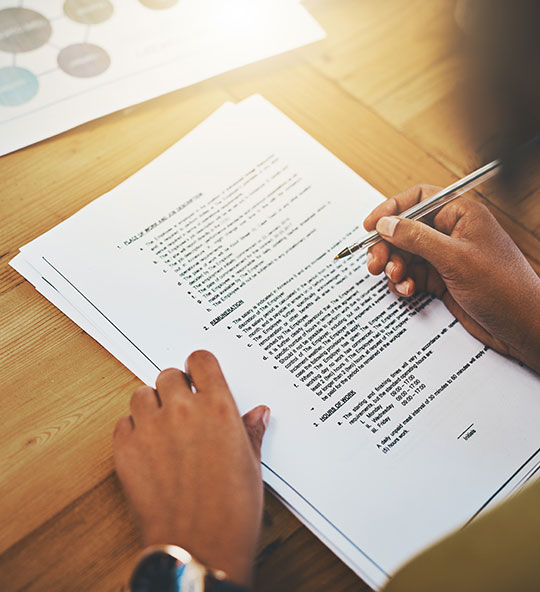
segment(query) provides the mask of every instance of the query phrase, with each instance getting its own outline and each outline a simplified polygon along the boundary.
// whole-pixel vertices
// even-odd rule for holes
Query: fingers
[[[226,392],[231,397],[226,381],[219,364],[214,355],[207,351],[201,350],[192,353],[188,358],[186,362],[186,368],[197,391],[209,393],[216,392],[222,393]]]
[[[394,249],[393,251],[391,245],[385,241],[378,243],[368,250],[366,261],[368,270],[372,275],[378,275],[384,271],[388,278],[395,282],[399,282],[405,278],[407,271],[407,266],[410,262],[412,258],[411,254]]]
[[[400,297],[409,297],[415,294],[416,288],[416,284],[414,278],[409,277],[400,282],[395,283],[388,279],[388,286],[391,292]]]
[[[160,373],[156,381],[156,388],[163,405],[165,405],[171,401],[174,397],[185,396],[193,396],[189,380],[181,370],[174,368],[169,368]]]
[[[143,415],[154,412],[159,408],[160,403],[154,389],[148,386],[141,386],[135,390],[131,398],[130,405],[131,414],[135,422],[136,420]]]
[[[396,199],[393,197],[386,200],[380,204],[368,215],[364,221],[364,226],[367,231],[371,231],[375,229],[376,223],[378,219],[384,216],[390,216],[395,215],[400,213],[399,207]]]
[[[242,417],[243,422],[254,452],[257,459],[260,461],[261,453],[262,440],[270,419],[270,410],[267,406],[261,405],[251,410]]]
[[[124,438],[132,432],[134,426],[132,417],[121,417],[117,422],[114,431],[114,435],[113,433],[114,438]]]
[[[487,224],[495,220],[489,209],[483,204],[463,197],[447,204],[437,212],[433,219],[433,226],[438,230],[448,235],[461,237],[465,235],[467,238],[476,240],[484,238],[486,235],[485,229]],[[463,224],[466,219],[467,223]]]
[[[440,187],[424,184],[420,184],[409,188],[402,192],[390,198],[375,208],[364,221],[364,228],[369,231],[374,230],[378,219],[384,216],[390,216],[397,215],[407,209],[440,191]]]
[[[396,252],[391,254],[390,258],[384,269],[386,275],[392,282],[396,284],[403,281],[406,277],[407,271],[407,266],[403,256],[399,253]]]
[[[378,221],[383,217],[387,217],[396,216],[417,203],[431,196],[440,190],[439,187],[428,185],[416,185],[391,198],[380,204],[367,217],[364,222],[364,226],[366,230],[370,231],[375,229]],[[398,283],[405,278],[406,268],[403,253],[394,262],[391,257],[393,250],[385,241],[378,243],[368,250],[367,263],[368,271],[374,275],[378,275],[384,271],[392,282]],[[390,262],[394,263],[388,267]]]
[[[389,244],[383,241],[376,244],[368,250],[367,258],[366,260],[368,271],[374,275],[378,275],[383,272],[390,258],[391,248]]]
[[[384,239],[400,249],[421,257],[428,261],[438,269],[446,263],[448,255],[454,245],[454,241],[446,235],[421,222],[397,217],[383,217],[377,223],[376,229]]]
[[[392,198],[396,201],[398,213],[402,212],[416,204],[432,196],[441,190],[442,187],[425,184],[419,184],[409,188],[398,194]]]
[[[412,296],[416,293],[425,292],[441,299],[446,291],[445,283],[435,268],[425,262],[413,263],[407,266],[407,276],[402,280],[395,282],[388,280],[388,286],[391,292],[400,297],[408,297]]]
[[[176,397],[193,396],[192,385],[199,391],[212,392],[218,392],[222,395],[228,396],[232,399],[231,395],[217,359],[210,353],[205,351],[196,351],[190,355],[186,363],[186,367],[190,376],[175,368],[170,368],[162,371],[156,381],[156,390],[146,386],[139,387],[133,394],[130,405],[132,414],[135,420],[144,414],[153,412],[162,405],[166,405]]]

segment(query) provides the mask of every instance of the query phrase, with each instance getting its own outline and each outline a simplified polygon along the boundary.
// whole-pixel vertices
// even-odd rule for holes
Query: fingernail
[[[376,230],[381,234],[385,236],[392,237],[395,231],[396,226],[399,222],[399,218],[393,217],[383,217],[378,220],[376,227]]]
[[[369,251],[366,257],[366,262],[368,269],[372,262],[373,262],[374,258],[373,254],[370,252]]]
[[[389,279],[391,279],[391,275],[395,269],[396,267],[396,265],[392,262],[388,262],[388,263],[385,268],[385,273]]]
[[[266,408],[266,409],[263,414],[262,419],[265,429],[268,427],[270,419],[271,412],[269,408]]]
[[[409,283],[408,281],[404,281],[395,285],[395,288],[398,293],[403,295],[407,295],[409,291]]]

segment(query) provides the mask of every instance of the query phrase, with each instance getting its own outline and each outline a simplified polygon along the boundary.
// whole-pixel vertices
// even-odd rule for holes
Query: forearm
[[[514,356],[531,369],[540,374],[540,321],[531,319],[531,323],[532,325],[528,331],[528,336],[521,351]],[[540,319],[540,309],[536,314],[536,319]]]
[[[517,329],[515,336],[515,342],[510,349],[512,355],[533,370],[540,374],[540,278],[535,276],[534,281],[530,282],[524,291],[516,290],[517,301],[514,314],[510,309],[508,313],[512,318],[516,325]]]

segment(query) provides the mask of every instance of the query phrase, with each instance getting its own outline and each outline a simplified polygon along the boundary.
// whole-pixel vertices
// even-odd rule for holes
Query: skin
[[[163,370],[157,379],[156,390],[146,386],[136,389],[131,400],[131,416],[119,419],[114,434],[114,456],[117,472],[142,535],[144,544],[175,544],[186,549],[205,565],[225,571],[231,581],[249,586],[262,515],[263,491],[260,464],[260,447],[269,417],[269,408],[258,406],[241,418],[218,362],[210,352],[196,351],[187,359],[186,373],[176,369]]]
[[[146,545],[157,544],[175,544],[185,548],[206,565],[226,572],[232,581],[249,586],[262,514],[263,492],[260,465],[260,448],[271,410],[264,406],[257,407],[241,418],[216,358],[208,352],[197,351],[188,358],[185,373],[176,369],[165,370],[158,377],[155,390],[146,386],[138,388],[131,399],[131,415],[118,421],[114,435],[114,454],[116,469]],[[523,255],[485,207],[475,202],[461,199],[448,204],[429,221],[432,225],[399,218],[399,213],[436,192],[438,188],[424,185],[411,188],[378,206],[365,220],[366,230],[378,229],[386,239],[369,250],[368,269],[373,274],[387,273],[390,291],[407,298],[419,291],[426,291],[440,298],[467,330],[479,340],[505,355],[512,355],[540,373],[540,280]]]
[[[430,224],[399,218],[399,213],[437,192],[440,188],[427,185],[420,185],[408,189],[378,206],[364,221],[365,230],[376,229],[387,239],[371,248],[368,255],[368,270],[375,275],[385,272],[390,290],[398,296],[410,297],[417,292],[428,292],[441,299],[466,330],[479,340],[502,354],[514,357],[540,373],[540,279],[516,245],[484,205],[462,198],[449,203],[428,220]],[[396,222],[392,236],[388,235],[388,217]]]

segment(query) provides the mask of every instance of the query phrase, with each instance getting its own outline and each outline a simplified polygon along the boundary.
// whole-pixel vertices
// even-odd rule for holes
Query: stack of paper
[[[369,277],[361,254],[334,263],[332,255],[361,236],[361,220],[382,198],[379,193],[261,97],[252,97],[238,105],[226,104],[186,137],[127,181],[23,248],[12,263],[38,290],[147,383],[153,384],[160,369],[181,365],[192,350],[206,347],[219,357],[241,412],[263,402],[272,408],[272,418],[263,448],[264,478],[292,510],[353,569],[376,589],[411,555],[450,530],[464,524],[494,500],[504,497],[535,471],[540,453],[538,376],[491,351],[468,335],[440,303],[423,294],[406,301],[390,295],[383,279]]]
[[[0,155],[7,153],[120,109],[195,83],[223,72],[324,38],[324,31],[297,0],[50,0],[30,6],[10,0],[0,0]]]

